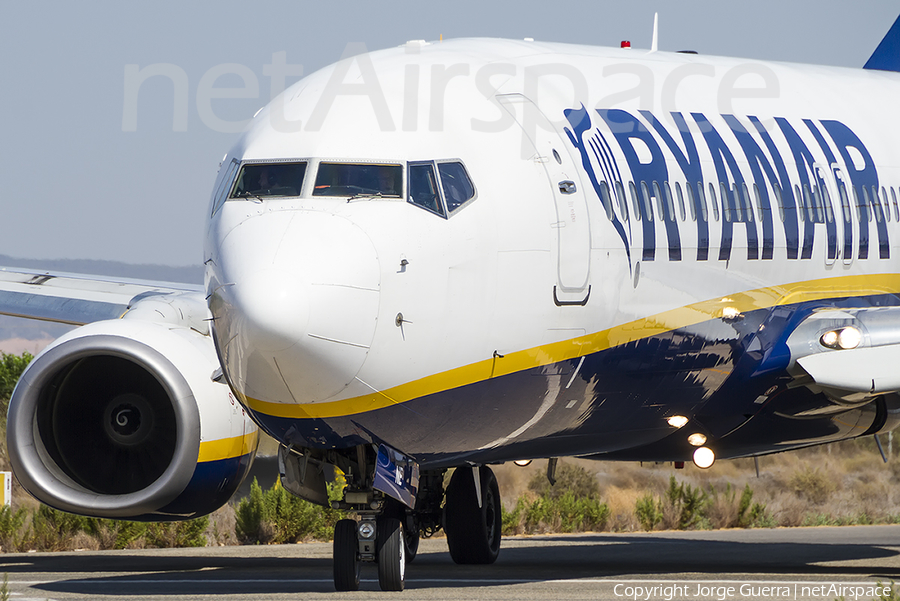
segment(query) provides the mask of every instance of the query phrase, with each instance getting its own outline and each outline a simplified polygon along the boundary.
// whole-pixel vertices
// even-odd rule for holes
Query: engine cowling
[[[188,327],[130,319],[95,322],[76,329],[51,344],[27,367],[11,397],[8,418],[8,447],[13,470],[23,487],[44,503],[64,511],[98,517],[140,520],[186,519],[211,512],[227,501],[247,474],[254,457],[260,433],[216,373],[220,365],[210,338]]]

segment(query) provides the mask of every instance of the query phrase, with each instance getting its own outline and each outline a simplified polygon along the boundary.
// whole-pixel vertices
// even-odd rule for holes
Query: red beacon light
[[[621,41],[620,46],[622,48],[631,48],[631,42],[627,40],[623,40],[625,41]]]

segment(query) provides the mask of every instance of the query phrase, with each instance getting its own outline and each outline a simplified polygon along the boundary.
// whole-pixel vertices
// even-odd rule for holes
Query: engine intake
[[[172,503],[182,508],[184,499],[223,499],[223,488],[236,488],[249,467],[254,449],[230,462],[219,462],[221,477],[211,484],[208,470],[194,480],[200,454],[201,440],[234,439],[256,434],[256,426],[229,400],[228,387],[209,378],[219,363],[209,337],[187,329],[140,321],[118,320],[87,325],[64,336],[38,356],[27,368],[13,394],[8,417],[8,446],[14,471],[24,488],[46,504],[69,512],[100,517],[135,519],[179,518],[164,515]],[[190,511],[205,513],[217,507],[196,507]],[[197,486],[214,486],[217,490],[196,490]]]
[[[147,488],[164,474],[175,454],[178,437],[175,410],[163,385],[143,366],[121,357],[100,355],[81,358],[59,369],[42,388],[37,401],[36,419],[39,436],[52,460],[69,478],[92,492],[109,495],[131,494]]]

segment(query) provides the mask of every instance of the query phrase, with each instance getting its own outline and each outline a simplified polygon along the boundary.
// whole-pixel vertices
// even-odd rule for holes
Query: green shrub
[[[897,588],[893,579],[890,583],[888,592],[880,594],[875,601],[900,601],[900,592]],[[883,589],[888,587],[881,582],[882,581],[877,581],[876,586]]]
[[[635,514],[642,528],[646,531],[653,531],[663,518],[661,502],[650,493],[648,493],[638,499],[635,506]]]
[[[752,504],[753,493],[748,483],[743,490],[739,503],[738,512],[737,525],[741,527],[747,527],[752,523],[754,515],[759,513],[760,507],[764,512],[764,507],[758,503]]]
[[[728,482],[723,490],[719,490],[710,484],[706,503],[702,511],[701,523],[712,528],[732,528],[737,527],[744,528],[757,527],[761,524],[773,525],[773,520],[767,513],[766,506],[762,504],[753,502],[753,492],[749,485],[745,486],[739,499],[737,498],[736,489]]]
[[[635,505],[635,514],[644,529],[650,531],[658,525],[671,529],[686,530],[697,526],[704,517],[704,513],[709,501],[707,495],[699,487],[695,488],[685,483],[678,484],[674,476],[670,476],[669,485],[662,496],[655,498],[652,494],[648,494],[638,499]]]
[[[560,476],[555,486],[550,486],[541,473],[532,480],[528,487],[540,495],[532,500],[523,495],[517,501],[515,509],[511,512],[502,511],[503,532],[507,534],[534,533],[547,531],[562,532],[600,531],[606,528],[611,512],[609,506],[598,498],[598,487],[592,476],[583,468],[562,464],[559,472]],[[566,488],[566,483],[573,488]]]
[[[753,502],[751,506],[753,492],[747,484],[741,498],[739,511],[738,526],[744,528],[769,528],[777,526],[777,522],[768,510],[765,504]]]
[[[560,498],[558,511],[560,518],[562,532],[590,531],[601,531],[606,528],[611,512],[608,505],[598,499],[586,497],[576,498],[573,492],[569,491]]]
[[[557,467],[556,474],[556,485],[551,485],[545,474],[541,472],[535,473],[528,484],[529,489],[540,497],[558,499],[569,491],[577,498],[597,498],[599,494],[599,486],[595,476],[580,466],[560,462]]]
[[[93,541],[98,549],[122,549],[130,547],[156,547],[161,548],[206,546],[204,533],[209,523],[208,516],[186,521],[160,523],[146,522],[136,522],[83,517],[56,510],[41,504],[32,514],[30,526],[16,544],[11,544],[8,548],[22,550],[51,551],[71,550],[77,537],[80,543]],[[20,509],[13,515],[7,508],[0,511],[0,537],[5,523],[11,538],[20,524],[26,521],[25,510]]]
[[[236,509],[236,535],[243,544],[292,543],[307,539],[328,540],[332,537],[334,525],[342,516],[342,512],[314,504],[295,496],[284,489],[278,480],[269,490],[264,492],[254,478],[249,497],[241,500]],[[343,480],[339,479],[333,484],[328,486],[329,500],[339,499],[344,485]]]
[[[142,541],[148,530],[148,523],[94,518],[87,518],[85,532],[95,538],[100,549],[113,549],[120,550],[135,546],[143,546],[137,541]]]
[[[4,552],[12,552],[21,550],[23,539],[23,535],[22,531],[27,518],[27,513],[25,509],[21,508],[14,511],[10,506],[2,506],[0,509],[0,546]]]
[[[7,405],[13,390],[21,375],[29,363],[33,360],[33,356],[29,353],[25,352],[21,355],[17,355],[0,352],[0,404],[3,408],[3,414],[5,417]]]
[[[516,507],[511,512],[507,512],[501,505],[502,535],[512,535],[520,533],[519,531],[523,514],[527,505],[527,501],[523,495],[517,501]]]
[[[57,510],[41,504],[32,516],[31,530],[26,536],[25,545],[30,549],[41,551],[61,551],[69,549],[71,543],[77,534],[86,530],[88,518]]]
[[[265,517],[265,506],[264,495],[255,476],[250,489],[250,495],[240,501],[237,507],[235,516],[236,524],[236,534],[239,540],[246,542],[265,543],[269,542],[261,531]]]
[[[26,351],[21,355],[17,355],[0,352],[0,449],[2,449],[2,457],[0,463],[4,469],[9,469],[9,465],[6,450],[6,439],[5,432],[9,401],[13,390],[22,373],[29,363],[33,360],[33,356]]]
[[[145,542],[148,547],[165,548],[200,547],[206,546],[207,540],[204,533],[210,523],[207,515],[203,517],[185,521],[156,523],[147,523]]]
[[[695,526],[703,515],[703,511],[708,501],[707,496],[699,487],[695,489],[691,485],[684,483],[678,484],[674,476],[670,476],[669,486],[665,494],[665,503],[663,507],[663,516],[670,515],[674,521],[674,528],[681,530],[685,530]]]

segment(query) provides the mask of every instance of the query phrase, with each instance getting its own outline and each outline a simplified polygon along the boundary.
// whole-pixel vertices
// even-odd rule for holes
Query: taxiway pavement
[[[111,601],[231,599],[269,601],[285,599],[383,599],[388,595],[410,600],[434,600],[631,599],[641,592],[648,600],[710,599],[734,601],[780,599],[835,600],[835,589],[818,587],[871,585],[900,580],[900,526],[861,526],[848,527],[536,536],[505,538],[498,562],[491,566],[456,566],[450,558],[444,539],[423,540],[416,561],[407,567],[407,590],[402,593],[380,592],[375,565],[364,565],[360,593],[334,593],[331,577],[331,543],[186,549],[14,554],[0,555],[0,572],[7,574],[13,601],[87,599]]]

